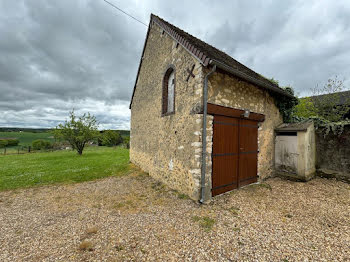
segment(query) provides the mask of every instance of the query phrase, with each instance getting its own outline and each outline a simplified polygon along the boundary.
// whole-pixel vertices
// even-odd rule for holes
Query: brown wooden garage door
[[[214,115],[213,133],[212,170],[212,195],[214,196],[257,181],[257,166],[258,146],[257,141],[258,137],[258,122],[254,120],[245,119],[220,115]]]

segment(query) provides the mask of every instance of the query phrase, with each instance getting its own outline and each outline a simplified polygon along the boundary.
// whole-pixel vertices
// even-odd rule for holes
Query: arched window
[[[173,67],[169,67],[164,76],[163,82],[162,107],[162,114],[164,115],[171,114],[175,112],[175,70]]]

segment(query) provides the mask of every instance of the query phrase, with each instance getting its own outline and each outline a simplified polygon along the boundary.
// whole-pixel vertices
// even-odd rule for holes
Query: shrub
[[[104,146],[114,146],[118,145],[123,142],[123,140],[119,132],[117,131],[111,130],[107,130],[103,132],[101,138],[101,144]]]
[[[127,137],[123,138],[123,144],[125,148],[130,149],[130,137]]]
[[[19,144],[19,140],[15,138],[3,138],[5,139],[0,139],[0,148],[6,147],[17,146]]]
[[[52,145],[50,141],[38,139],[39,140],[34,140],[32,143],[32,148],[35,150],[49,149],[52,148]]]
[[[17,146],[19,144],[19,140],[15,138],[13,139],[7,139],[8,145],[9,146]]]
[[[312,101],[309,97],[305,97],[307,98],[300,98],[299,100],[299,104],[294,107],[293,112],[293,117],[306,118],[317,116],[317,111],[313,102]]]
[[[8,145],[8,141],[6,140],[0,140],[0,148],[3,148],[7,146]]]
[[[299,102],[299,101],[294,95],[294,91],[292,87],[287,86],[285,87],[280,87],[287,93],[288,93],[293,96],[292,98],[282,95],[278,94],[274,94],[275,98],[275,102],[281,114],[282,114],[283,120],[286,123],[290,123],[292,120],[292,114],[294,110],[294,108]]]

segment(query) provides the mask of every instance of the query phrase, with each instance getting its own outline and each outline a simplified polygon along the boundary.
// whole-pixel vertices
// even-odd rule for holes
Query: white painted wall
[[[298,137],[296,136],[276,136],[275,157],[275,163],[277,168],[286,169],[289,171],[292,171],[297,172],[298,166]]]

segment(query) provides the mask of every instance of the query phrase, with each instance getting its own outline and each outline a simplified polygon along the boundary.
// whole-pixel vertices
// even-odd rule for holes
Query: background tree
[[[125,148],[130,149],[130,137],[127,137],[123,138],[123,144]]]
[[[295,106],[299,103],[299,99],[295,96],[294,89],[290,86],[280,86],[278,80],[273,78],[268,78],[262,75],[259,76],[261,76],[282,89],[286,92],[292,95],[294,97],[286,97],[285,95],[277,94],[272,94],[273,98],[274,96],[275,103],[279,110],[285,123],[289,123],[293,121],[293,113]]]
[[[293,112],[293,117],[302,118],[300,119],[312,117],[317,117],[318,114],[313,102],[312,101],[310,97],[306,97],[304,98],[300,98],[299,100],[299,104],[294,107]]]
[[[8,146],[8,141],[3,139],[1,140],[0,141],[0,148],[3,148]]]
[[[98,130],[97,132],[98,125],[97,121],[95,117],[89,113],[83,115],[78,117],[75,115],[74,110],[69,113],[69,119],[63,124],[59,124],[54,131],[55,138],[61,139],[67,141],[71,145],[73,149],[77,151],[79,155],[82,155],[84,148],[86,144],[94,139],[98,136]]]
[[[37,139],[32,142],[32,148],[35,150],[49,149],[53,147],[52,143],[49,141],[41,139]]]
[[[118,145],[123,142],[123,140],[119,132],[114,130],[106,130],[102,133],[101,138],[101,144],[104,146],[114,146]]]
[[[8,147],[17,146],[19,144],[19,140],[16,138],[6,138],[4,139],[0,139],[0,148],[4,147]]]
[[[311,97],[313,103],[318,116],[319,116],[331,122],[338,122],[344,119],[344,115],[349,112],[349,106],[350,102],[348,98],[342,96],[341,92],[345,90],[344,84],[344,80],[340,80],[336,77],[332,79],[332,78],[328,79],[327,83],[322,87],[316,86],[313,90],[312,88],[313,97]]]

